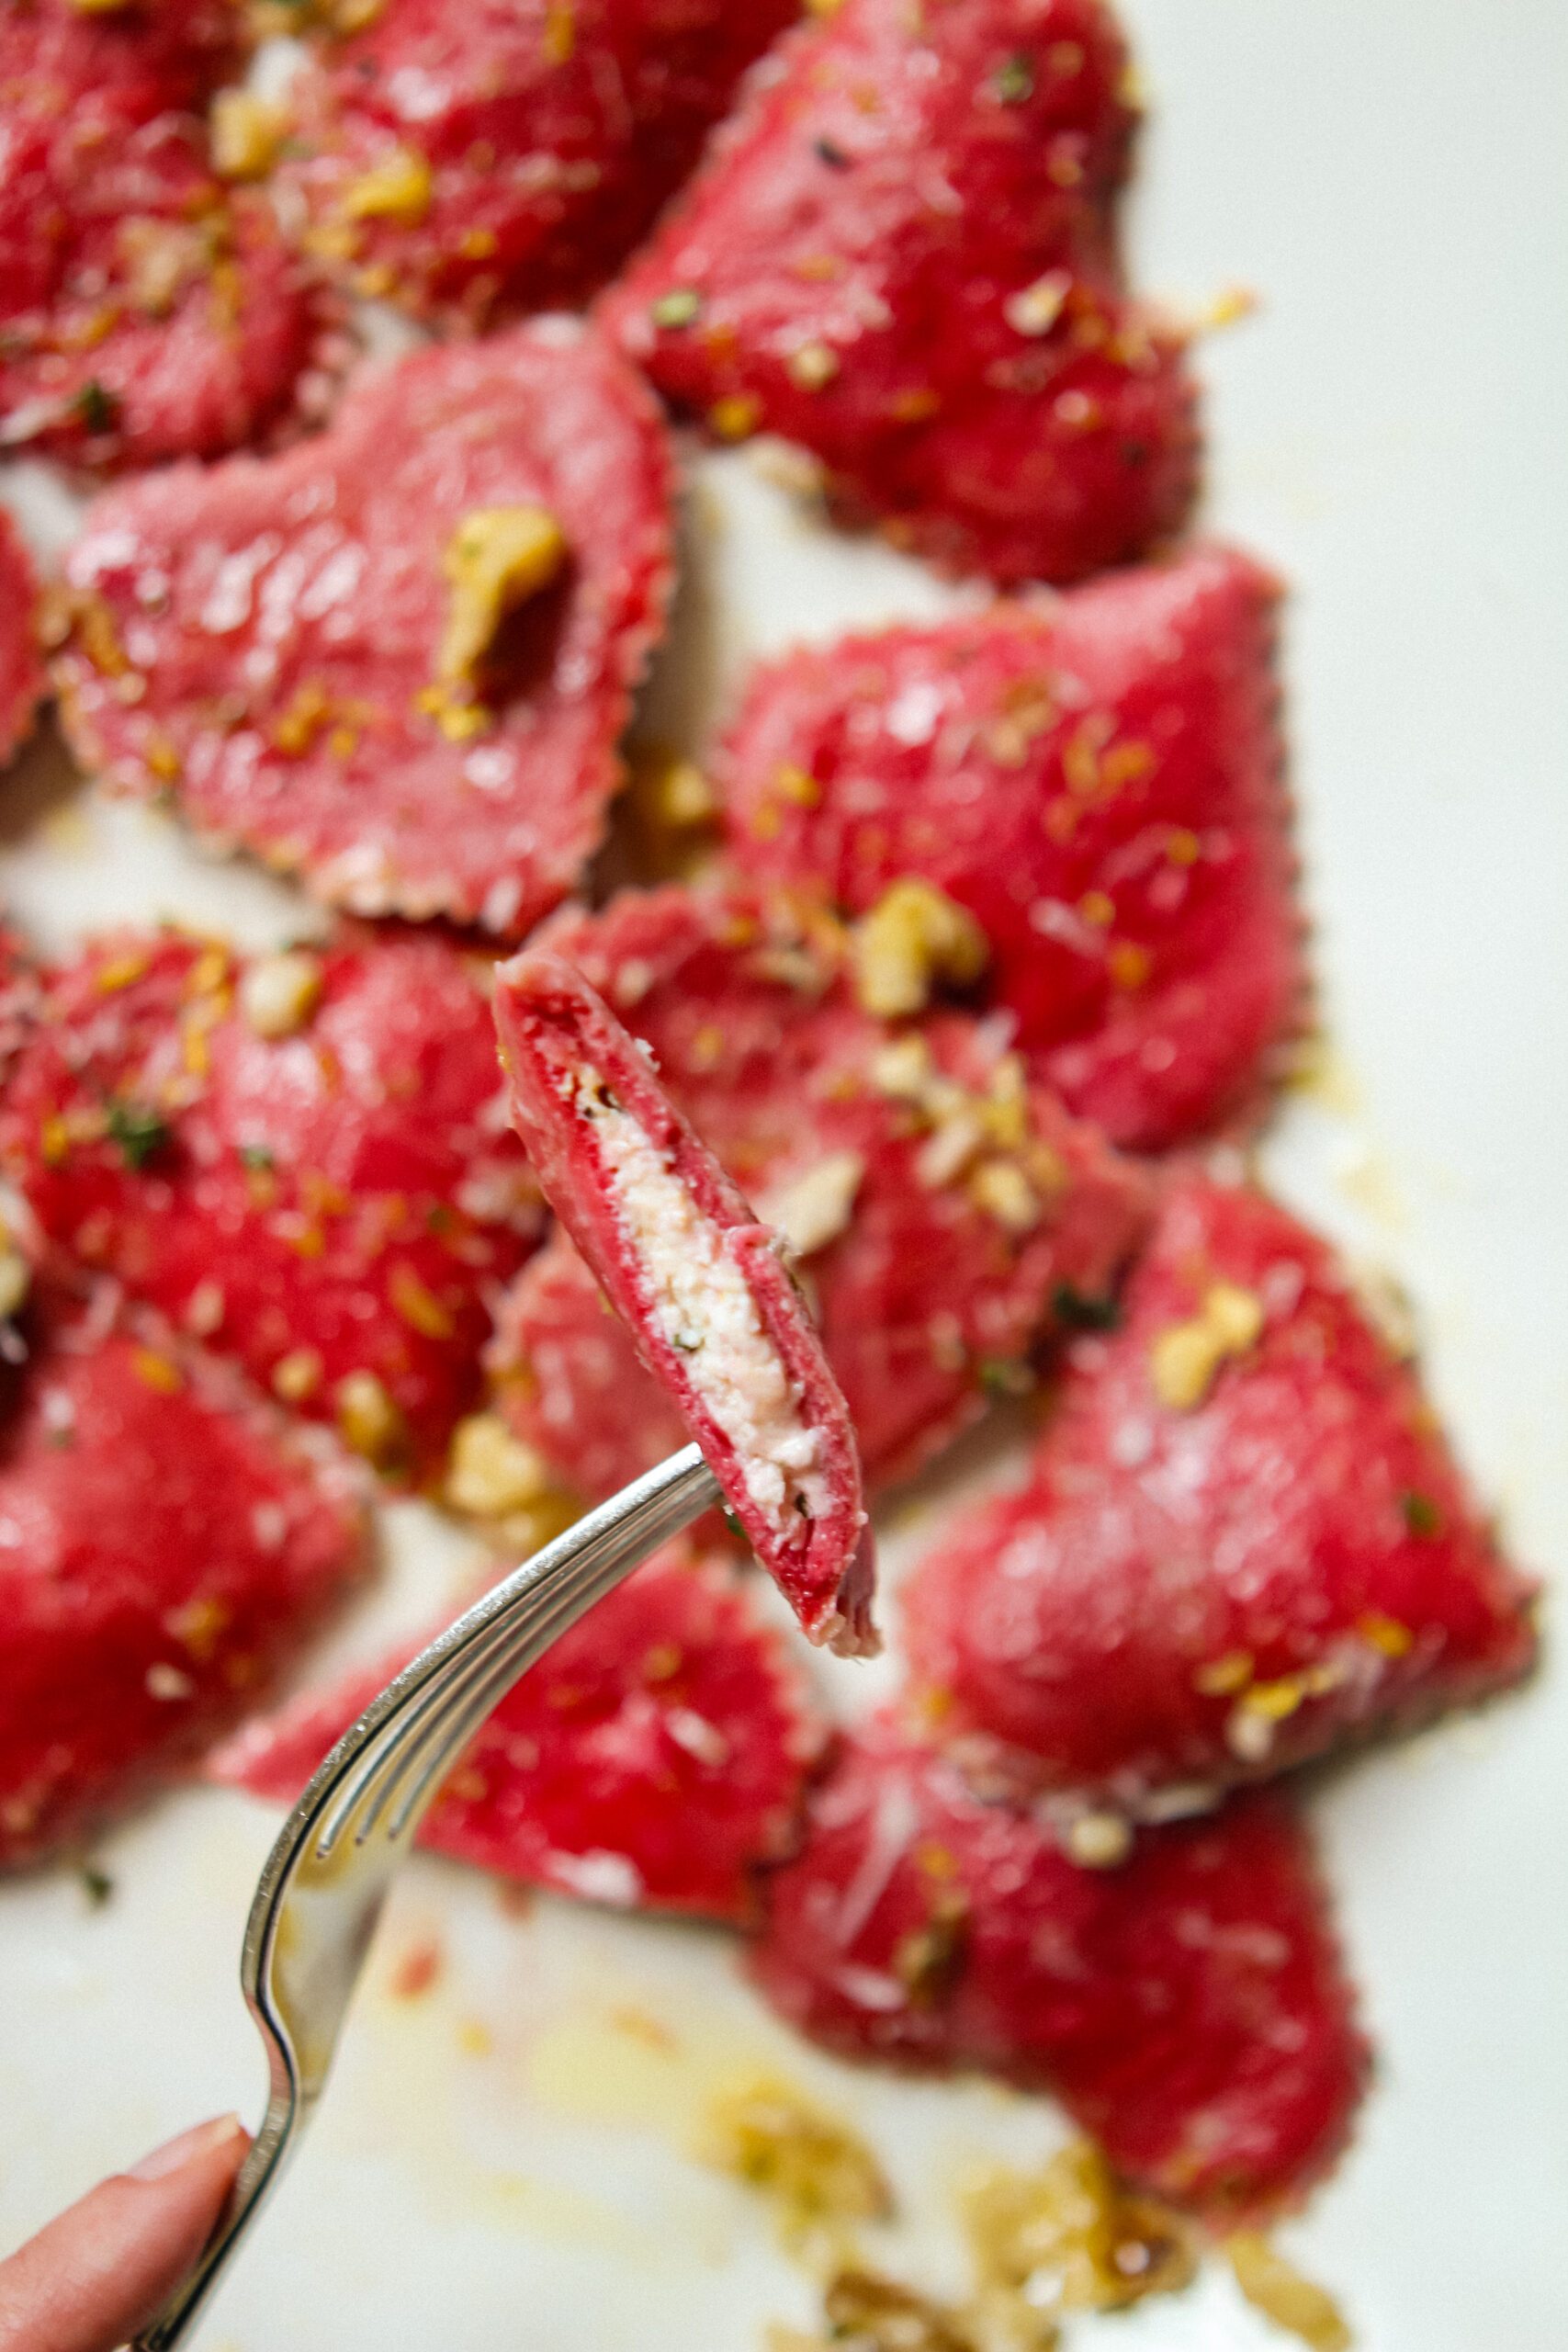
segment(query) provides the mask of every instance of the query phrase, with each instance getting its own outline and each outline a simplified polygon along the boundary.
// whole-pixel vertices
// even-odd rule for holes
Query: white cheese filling
[[[655,1324],[665,1340],[685,1358],[693,1388],[739,1457],[749,1497],[788,1541],[798,1535],[798,1511],[814,1520],[824,1516],[828,1500],[820,1434],[802,1419],[798,1389],[761,1324],[742,1272],[724,1251],[721,1229],[705,1216],[637,1120],[586,1081],[580,1091],[580,1107],[592,1122],[610,1195],[642,1270]]]

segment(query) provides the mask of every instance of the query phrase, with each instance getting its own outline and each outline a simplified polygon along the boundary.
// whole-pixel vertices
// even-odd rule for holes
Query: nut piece
[[[1266,1321],[1263,1302],[1256,1293],[1224,1281],[1209,1285],[1197,1316],[1168,1327],[1150,1345],[1149,1363],[1152,1384],[1161,1402],[1175,1410],[1192,1410],[1205,1400],[1224,1361],[1245,1354],[1258,1340]]]
[[[210,110],[212,164],[219,175],[233,181],[265,178],[272,167],[288,128],[287,112],[243,89],[228,89],[217,93]]]
[[[975,1170],[970,1181],[970,1193],[976,1205],[998,1221],[1008,1231],[1017,1234],[1028,1233],[1039,1223],[1042,1212],[1040,1201],[1016,1161],[999,1158],[983,1161]]]
[[[1066,271],[1053,271],[1009,298],[1004,306],[1004,318],[1016,333],[1028,337],[1043,337],[1058,321],[1073,283]]]
[[[580,1514],[579,1499],[554,1482],[541,1454],[512,1432],[497,1414],[474,1414],[459,1423],[454,1436],[444,1498],[452,1510],[490,1523],[508,1545],[525,1555],[565,1531]]]
[[[319,1387],[324,1369],[320,1354],[314,1349],[299,1348],[286,1353],[274,1366],[270,1381],[275,1394],[285,1403],[297,1404],[305,1402]]]
[[[924,1011],[938,980],[963,986],[976,980],[989,959],[988,942],[974,916],[929,882],[908,876],[894,883],[854,929],[855,990],[863,1009],[876,1017],[897,1018]]]
[[[310,1021],[321,994],[322,972],[319,957],[306,950],[290,950],[259,959],[245,974],[239,990],[241,1009],[251,1028],[261,1037],[273,1041],[298,1034]]]
[[[456,1429],[446,1485],[446,1499],[451,1508],[468,1516],[495,1518],[536,1501],[551,1483],[546,1464],[536,1450],[513,1435],[498,1415],[483,1413],[466,1418]]]
[[[543,505],[528,504],[475,510],[461,517],[447,547],[443,565],[451,591],[447,619],[435,669],[439,684],[449,688],[471,684],[506,616],[555,582],[567,558],[567,543],[557,517]]]
[[[717,798],[712,783],[697,763],[663,745],[644,744],[630,751],[627,804],[638,862],[652,880],[691,880],[713,850],[712,829],[717,811]]]
[[[1132,1826],[1122,1815],[1108,1811],[1094,1811],[1078,1815],[1068,1826],[1062,1840],[1068,1858],[1083,1869],[1100,1870],[1114,1868],[1125,1860],[1133,1847]]]
[[[365,1369],[345,1375],[336,1385],[335,1401],[339,1429],[348,1447],[377,1465],[385,1465],[401,1451],[407,1433],[401,1412],[378,1376]]]
[[[827,1155],[766,1196],[757,1208],[761,1220],[781,1231],[795,1257],[805,1258],[826,1247],[847,1227],[856,1194],[866,1170],[863,1155],[848,1149]]]
[[[668,829],[687,828],[710,822],[717,813],[717,801],[714,787],[702,768],[694,760],[665,750],[634,760],[631,785],[640,816],[649,824]]]
[[[421,223],[428,212],[433,192],[433,176],[428,160],[416,150],[399,147],[344,189],[339,209],[346,220],[389,219],[409,226]]]
[[[21,1310],[29,1293],[32,1276],[31,1267],[20,1252],[7,1247],[0,1250],[0,1320],[10,1320]]]
[[[814,390],[823,389],[836,378],[840,371],[840,362],[838,353],[827,343],[818,340],[806,343],[791,353],[786,363],[787,371],[793,383],[802,390]]]

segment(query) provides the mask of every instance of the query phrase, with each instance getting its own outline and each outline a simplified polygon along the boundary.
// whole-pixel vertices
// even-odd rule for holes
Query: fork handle
[[[184,2340],[197,2323],[217,2282],[283,2170],[291,2147],[298,2113],[297,2097],[292,2086],[275,2087],[265,2116],[234,2184],[222,2218],[197,2264],[158,2316],[128,2347],[128,2352],[166,2352]]]
[[[291,1815],[264,1871],[247,1942],[274,1881],[291,1866],[303,1826],[313,1827],[312,1791],[333,1777],[333,1763],[394,1704],[399,1687],[412,1684],[478,1635],[540,1615],[553,1598],[559,1602],[549,1641],[558,1637],[666,1541],[719,1500],[721,1489],[697,1447],[693,1444],[602,1504],[492,1590],[434,1642],[369,1708],[325,1762]],[[197,2324],[224,2268],[287,2166],[316,2098],[305,2093],[278,2036],[269,2036],[273,2076],[267,2109],[221,2220],[195,2267],[157,2318],[136,2337],[127,2352],[173,2352]],[[534,1647],[518,1661],[514,1680],[542,1654]],[[422,1813],[435,1792],[431,1788],[417,1810]]]

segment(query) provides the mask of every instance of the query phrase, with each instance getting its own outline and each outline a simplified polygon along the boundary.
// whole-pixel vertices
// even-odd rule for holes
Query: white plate
[[[1526,1559],[1549,1569],[1568,1552],[1568,601],[1567,16],[1558,0],[1138,0],[1128,8],[1155,105],[1135,219],[1145,281],[1193,304],[1236,279],[1261,292],[1262,314],[1207,347],[1213,521],[1280,563],[1296,586],[1288,638],[1297,776],[1326,1015],[1354,1091],[1289,1110],[1268,1153],[1280,1186],[1338,1236],[1404,1276],[1424,1308],[1432,1376],[1471,1463]],[[519,1918],[476,1876],[423,1860],[401,1889],[319,2130],[209,2324],[211,2352],[341,2352],[375,2345],[590,2352],[735,2352],[770,2318],[808,2320],[812,2296],[745,2197],[682,2153],[705,2085],[760,2059],[822,2089],[866,2129],[892,2167],[907,2217],[877,2258],[936,2288],[957,2283],[950,2191],[965,2162],[1043,2153],[1061,2130],[1051,2109],[979,2086],[917,2087],[827,2065],[772,2027],[738,1981],[725,1939],[540,1904]],[[1568,1695],[1551,1669],[1527,1696],[1348,1771],[1318,1805],[1346,1932],[1383,2059],[1355,2150],[1287,2243],[1343,2300],[1371,2352],[1560,2352],[1568,2336]],[[14,2240],[93,2177],[203,2112],[259,2100],[258,2058],[233,1985],[239,1927],[272,1818],[241,1798],[208,1792],[164,1805],[105,1846],[115,1897],[95,1915],[69,1876],[0,1893],[0,2244]],[[802,526],[742,456],[704,462],[684,662],[660,686],[661,721],[697,734],[748,655],[801,634],[943,609],[949,594],[912,566]],[[263,940],[299,922],[297,902],[253,873],[203,865],[166,825],[60,786],[38,759],[0,806],[6,892],[51,944],[113,914],[201,916]],[[1280,2342],[1215,2273],[1195,2295],[1082,2329],[1085,2342],[1230,2352]],[[453,1580],[461,1544],[425,1512],[404,1510],[389,1608],[414,1612]],[[387,1989],[398,1953],[434,1932],[446,1961],[433,1992],[400,2003]],[[671,2029],[672,2051],[638,2038],[639,2016]]]

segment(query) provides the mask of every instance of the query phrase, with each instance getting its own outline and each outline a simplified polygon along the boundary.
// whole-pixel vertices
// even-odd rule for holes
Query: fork
[[[511,1686],[556,1640],[660,1544],[717,1500],[720,1487],[694,1444],[623,1489],[515,1570],[437,1637],[376,1698],[321,1765],[289,1815],[264,1867],[247,1921],[241,1958],[241,1985],[266,2050],[270,2080],[267,2108],[221,2220],[194,2270],[130,2352],[166,2352],[189,2334],[227,2264],[295,2151],[321,2098],[349,2002],[387,1894],[432,1803],[474,1735]]]

